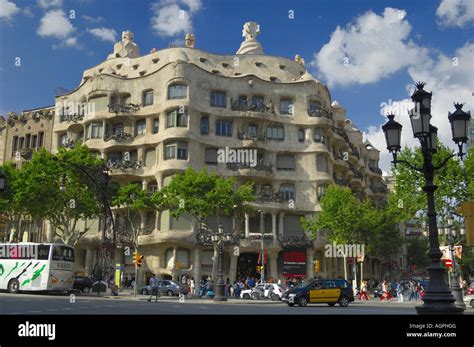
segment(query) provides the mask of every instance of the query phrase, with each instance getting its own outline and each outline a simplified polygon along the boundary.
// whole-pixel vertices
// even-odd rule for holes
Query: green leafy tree
[[[18,233],[21,229],[21,223],[25,220],[30,218],[25,208],[16,197],[16,192],[23,188],[19,179],[18,171],[12,163],[5,163],[0,169],[4,173],[6,181],[5,191],[0,192],[0,215],[2,215],[9,226],[16,229]]]
[[[461,161],[455,158],[449,160],[444,167],[438,170],[435,175],[434,182],[438,187],[435,193],[435,206],[439,215],[444,216],[451,210],[461,202],[469,199],[468,189],[468,185],[472,185]],[[414,218],[421,211],[426,209],[427,201],[426,194],[422,189],[425,184],[423,174],[416,171],[403,164],[400,164],[396,166],[392,166],[392,173],[396,180],[395,187],[395,195],[399,205],[401,206],[400,212],[405,221]],[[423,162],[422,152],[420,148],[412,149],[405,146],[399,154],[398,159],[404,160],[417,167],[421,167]],[[438,142],[438,150],[433,156],[433,162],[435,166],[439,165],[448,157],[453,154],[453,151],[445,146],[440,142]],[[467,165],[472,166],[472,150]],[[471,169],[470,180],[473,178]]]
[[[74,246],[90,228],[86,226],[83,230],[78,230],[77,225],[80,220],[86,220],[98,217],[101,211],[99,202],[93,190],[86,182],[82,173],[72,163],[90,167],[99,167],[103,162],[91,154],[86,146],[78,145],[72,149],[61,148],[56,156],[42,149],[35,153],[31,161],[24,163],[18,173],[18,184],[20,188],[15,191],[15,200],[24,207],[27,212],[35,219],[48,219],[53,227],[54,238],[58,238],[66,244]]]
[[[418,271],[421,271],[427,267],[430,263],[430,259],[428,255],[429,247],[429,240],[426,238],[415,238],[407,241],[407,257],[409,261],[416,265]]]

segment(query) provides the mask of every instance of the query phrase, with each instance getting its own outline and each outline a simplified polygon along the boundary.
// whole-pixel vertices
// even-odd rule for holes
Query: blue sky
[[[186,31],[195,32],[197,48],[219,54],[234,54],[242,41],[241,32],[243,23],[254,20],[260,24],[261,32],[258,38],[266,54],[292,58],[297,54],[301,54],[313,76],[328,84],[333,98],[347,109],[347,115],[377,145],[384,147],[380,141],[381,103],[406,99],[408,95],[407,87],[417,77],[427,77],[429,90],[433,90],[434,98],[439,97],[439,117],[444,117],[454,101],[467,102],[472,109],[473,69],[473,38],[474,2],[465,0],[402,1],[298,0],[291,1],[261,0],[158,0],[154,1],[136,0],[0,0],[0,114],[53,104],[55,89],[61,87],[70,90],[79,84],[83,70],[99,63],[113,50],[113,38],[118,38],[123,30],[132,30],[143,55],[153,48],[167,48],[170,43],[183,39]],[[185,19],[177,19],[176,8],[185,11]],[[345,57],[349,65],[345,70],[341,63]],[[449,67],[455,57],[458,64]],[[460,96],[462,100],[448,100]],[[439,118],[441,127],[445,120]],[[16,66],[19,57],[21,65]]]

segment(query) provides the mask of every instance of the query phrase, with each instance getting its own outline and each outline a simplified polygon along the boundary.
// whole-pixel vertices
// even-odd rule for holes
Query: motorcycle
[[[250,296],[252,300],[259,300],[265,298],[265,293],[263,288],[259,287],[254,287],[250,293]]]

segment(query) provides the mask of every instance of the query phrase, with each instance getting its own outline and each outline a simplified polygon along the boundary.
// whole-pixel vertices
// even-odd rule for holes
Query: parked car
[[[275,283],[259,283],[254,288],[241,291],[240,296],[243,299],[253,299],[268,298],[274,301],[281,300],[282,295],[286,291],[281,286]],[[263,295],[257,294],[257,290],[259,291],[263,291]]]
[[[333,307],[337,302],[342,307],[347,307],[349,303],[354,301],[354,295],[352,287],[349,282],[343,279],[317,279],[301,283],[297,286],[290,289],[283,294],[282,301],[286,302],[289,306],[293,306],[296,304],[301,307],[307,306],[310,303],[325,303]]]
[[[89,293],[92,287],[93,282],[91,278],[86,276],[78,275],[74,275],[73,278],[73,288],[74,290],[78,290],[84,293]]]
[[[470,295],[465,295],[464,298],[464,302],[468,308],[469,306],[474,309],[474,294],[468,294]]]
[[[466,291],[466,295],[469,295],[474,294],[474,282],[472,282],[469,287],[468,287]]]
[[[179,296],[180,290],[180,286],[175,282],[168,280],[162,280],[158,282],[159,294],[161,295],[165,295],[170,297],[175,296]],[[145,285],[147,286],[140,287],[138,291],[140,294],[145,295],[151,295],[151,286],[149,285]]]

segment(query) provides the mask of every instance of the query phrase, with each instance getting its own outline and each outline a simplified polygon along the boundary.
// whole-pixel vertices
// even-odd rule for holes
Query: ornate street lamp
[[[395,121],[393,115],[388,116],[389,120],[382,128],[385,134],[388,150],[393,156],[393,165],[403,163],[412,169],[423,174],[425,179],[425,184],[423,188],[427,195],[429,239],[430,245],[429,256],[432,264],[428,267],[430,282],[423,298],[423,305],[416,307],[418,314],[461,314],[464,310],[454,304],[455,300],[446,282],[446,272],[440,263],[441,253],[439,245],[434,193],[438,187],[433,183],[435,171],[443,167],[455,154],[448,156],[439,166],[434,166],[432,158],[433,153],[436,149],[437,129],[428,123],[431,117],[431,100],[432,94],[423,90],[425,83],[418,82],[416,85],[417,89],[412,97],[416,107],[410,113],[410,120],[412,125],[414,137],[419,139],[423,157],[423,164],[420,168],[404,160],[397,160],[397,155],[400,149],[401,125]],[[455,103],[456,112],[448,115],[453,134],[453,140],[459,147],[458,157],[462,158],[464,154],[462,150],[463,145],[467,140],[467,129],[471,114],[462,111],[462,104]]]
[[[449,287],[455,299],[455,305],[465,310],[466,306],[463,300],[463,294],[462,289],[459,284],[459,270],[456,262],[455,255],[455,239],[458,235],[457,230],[454,224],[454,220],[452,215],[448,215],[447,224],[438,226],[438,231],[439,235],[445,234],[448,245],[452,262],[452,270],[449,274]],[[465,233],[465,229],[462,225],[459,229],[459,233],[462,237]]]
[[[215,285],[215,292],[214,301],[227,301],[227,298],[225,294],[225,283],[223,277],[223,260],[224,242],[230,241],[231,235],[229,234],[224,234],[224,228],[221,222],[220,224],[219,222],[217,234],[213,234],[211,237],[212,241],[216,244],[218,251],[218,278]]]
[[[3,172],[0,169],[0,192],[4,192],[5,190],[5,186],[6,178]]]

